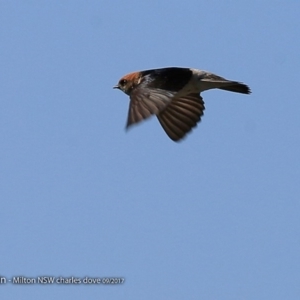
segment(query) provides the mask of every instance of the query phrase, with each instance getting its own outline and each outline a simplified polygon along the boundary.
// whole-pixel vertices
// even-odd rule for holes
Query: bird
[[[219,89],[244,94],[250,94],[251,90],[247,85],[241,82],[229,80],[209,72],[197,69],[178,67],[164,67],[166,68],[153,69],[133,72],[123,76],[113,88],[119,89],[130,97],[130,101],[126,129],[154,115],[156,116],[162,127],[171,140],[177,142],[182,140],[200,121],[205,108],[203,99],[200,94],[204,91],[212,89]]]

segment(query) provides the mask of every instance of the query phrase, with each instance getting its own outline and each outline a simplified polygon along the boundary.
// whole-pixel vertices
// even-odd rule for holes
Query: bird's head
[[[135,72],[126,75],[121,78],[116,86],[112,87],[119,89],[128,95],[130,95],[131,92],[135,86],[139,84],[140,74],[139,72]]]

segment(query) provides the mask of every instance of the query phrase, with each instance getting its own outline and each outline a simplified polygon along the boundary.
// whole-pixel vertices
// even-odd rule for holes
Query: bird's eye
[[[119,83],[122,87],[123,86],[127,83],[127,80],[125,79],[121,79]]]

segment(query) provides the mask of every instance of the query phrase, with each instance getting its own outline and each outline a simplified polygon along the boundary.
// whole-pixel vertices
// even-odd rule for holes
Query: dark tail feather
[[[250,88],[246,85],[242,83],[236,82],[232,82],[232,85],[230,85],[218,88],[220,89],[229,91],[234,92],[245,94],[250,94],[251,92]]]

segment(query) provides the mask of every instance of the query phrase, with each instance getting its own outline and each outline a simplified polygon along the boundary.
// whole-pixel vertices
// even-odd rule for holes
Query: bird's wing
[[[171,103],[160,113],[157,116],[158,119],[161,125],[167,134],[172,140],[177,141],[181,140],[184,136],[194,128],[201,119],[201,117],[205,108],[203,98],[198,94],[192,94],[178,98],[173,98]]]
[[[145,119],[146,119],[152,115],[157,115],[167,107],[167,106],[172,100],[176,92],[173,92],[161,89],[153,88],[149,88],[141,85],[141,87],[137,87],[131,92],[130,97],[130,102],[127,123],[126,128]]]

